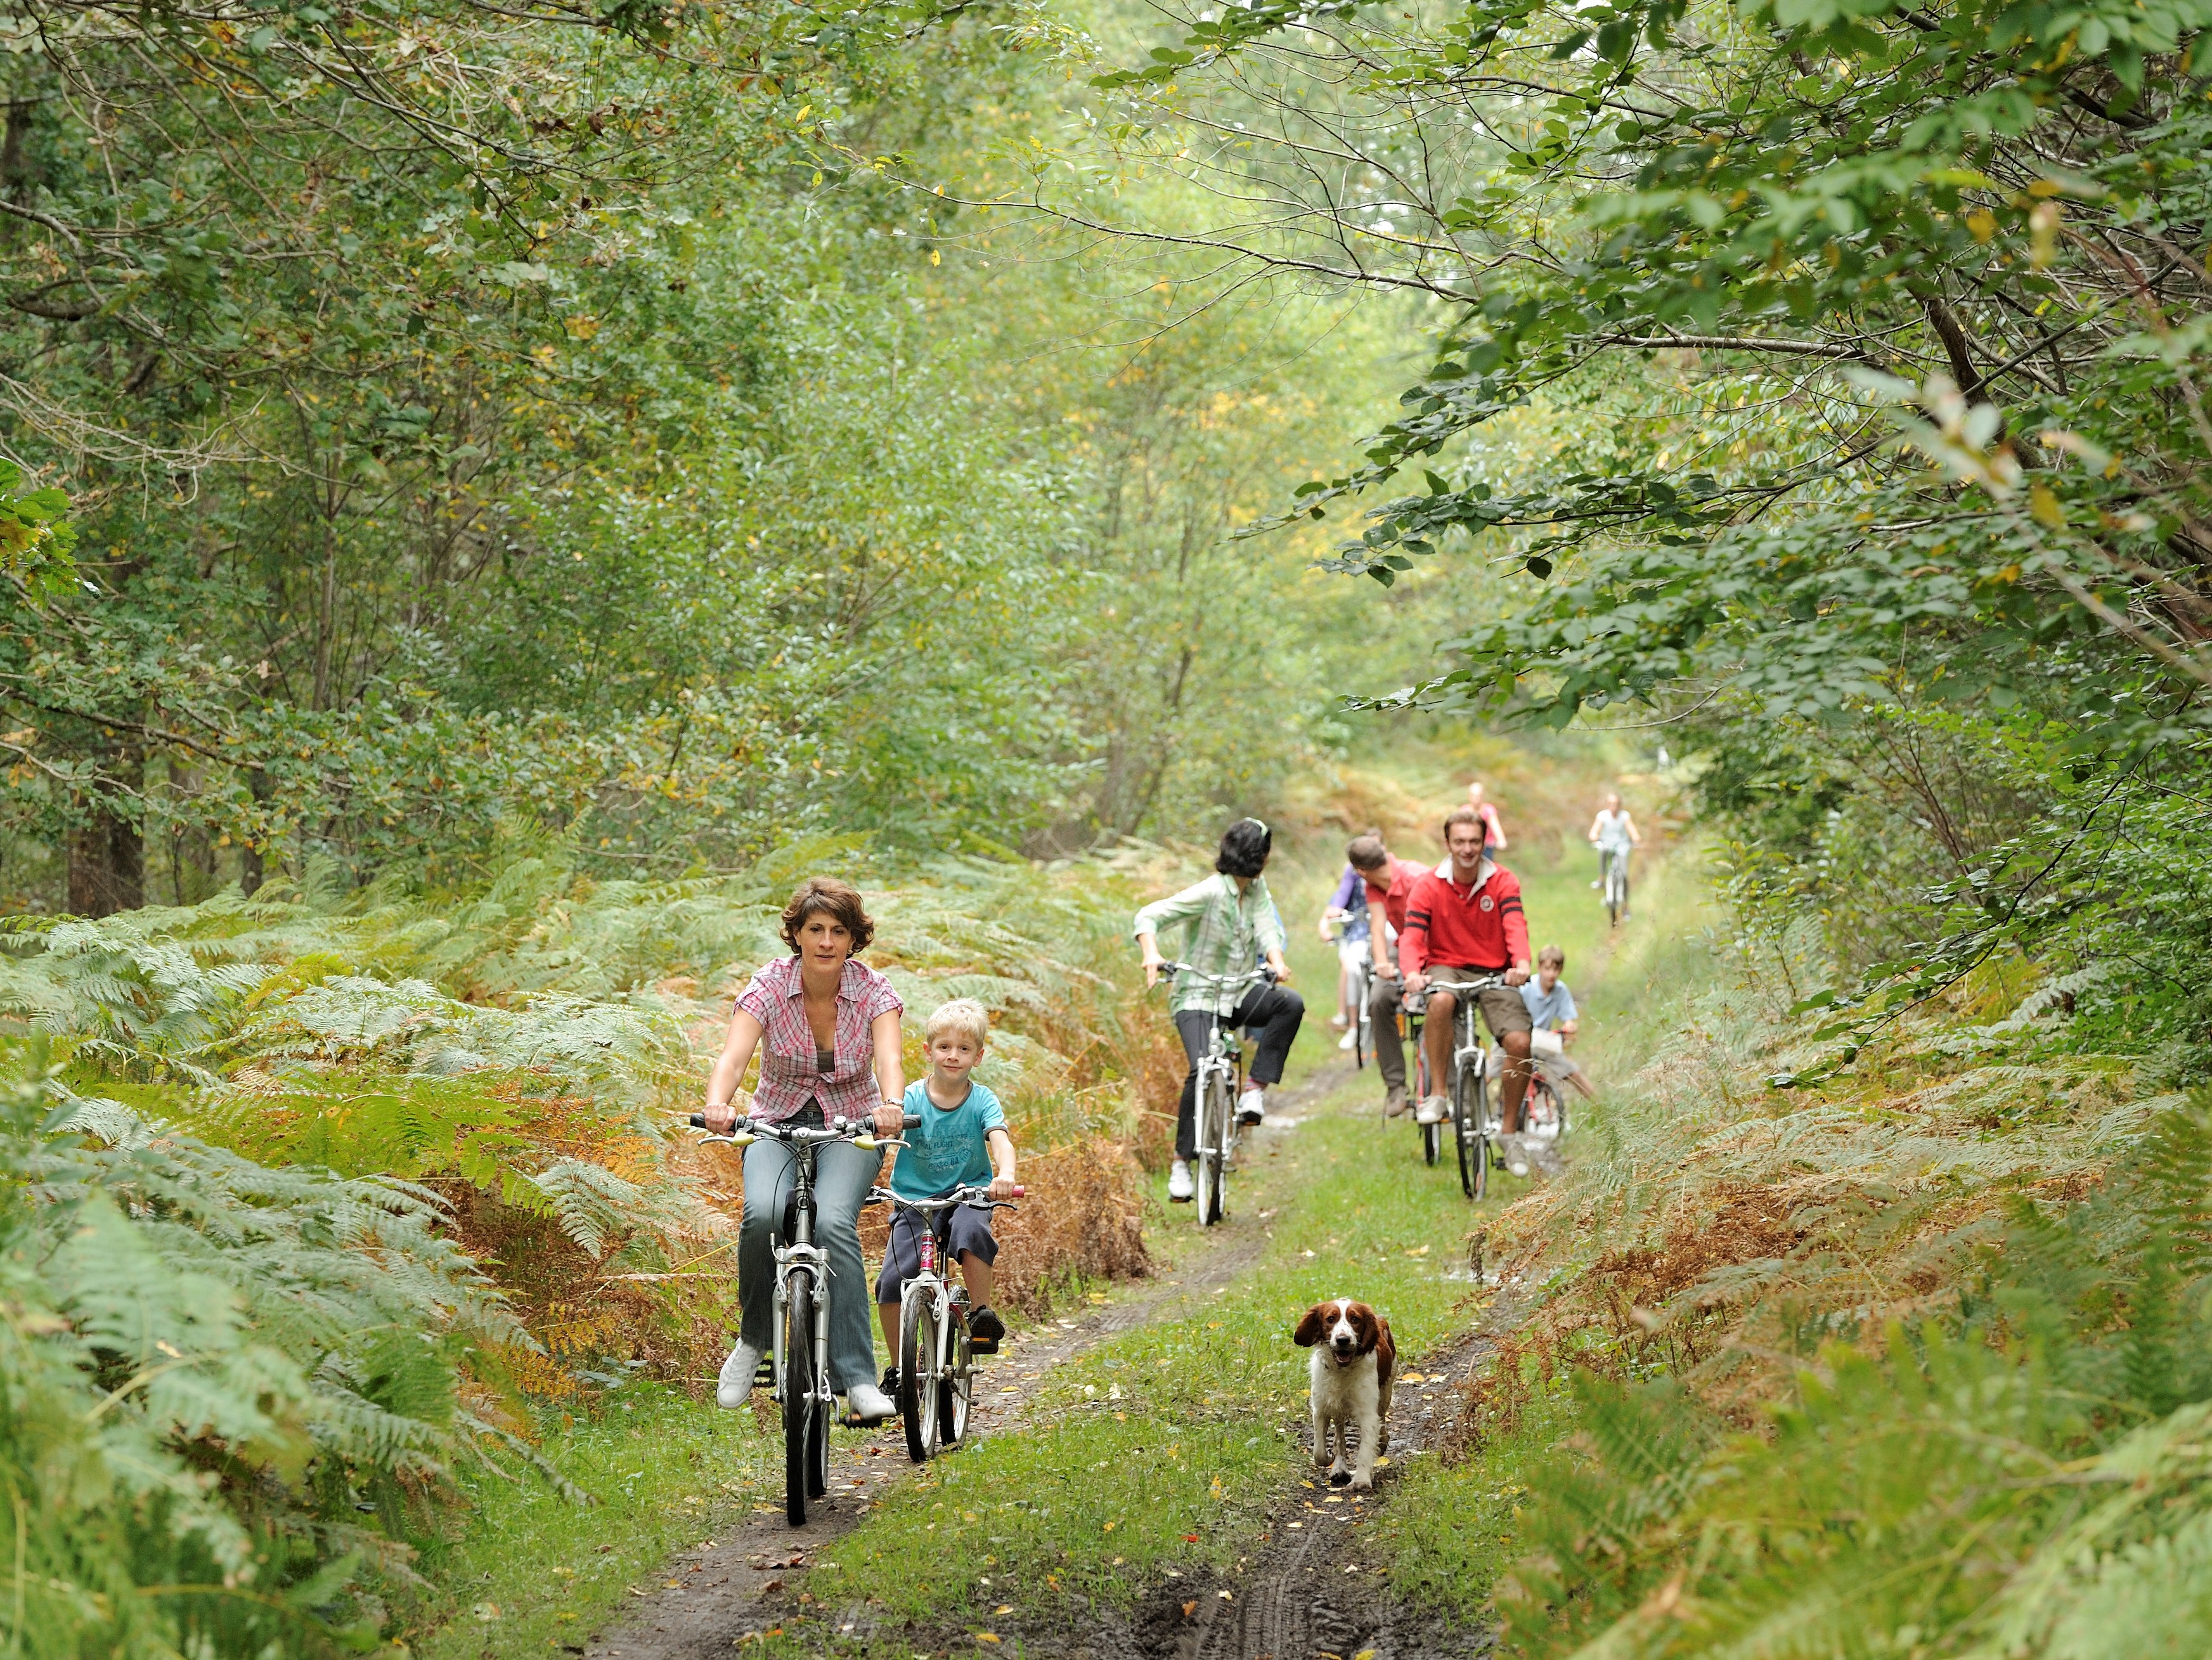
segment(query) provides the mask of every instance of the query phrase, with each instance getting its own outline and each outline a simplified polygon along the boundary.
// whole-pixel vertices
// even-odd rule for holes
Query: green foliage
[[[501,1438],[462,1390],[462,1359],[472,1346],[521,1341],[495,1290],[458,1247],[438,1234],[436,1204],[405,1185],[266,1168],[175,1134],[108,1140],[131,1116],[114,1103],[75,1099],[47,1079],[41,1048],[15,1045],[0,1113],[8,1316],[0,1328],[0,1469],[13,1510],[14,1567],[0,1615],[11,1650],[32,1656],[328,1653],[372,1644],[381,1619],[370,1574],[404,1575],[410,1517],[476,1444]]]
[[[1825,938],[1808,989],[1867,997],[1837,1034],[1841,1061],[1899,1009],[2014,949],[2051,959],[2091,1045],[2177,1050],[2200,1073],[2212,1054],[2196,849],[2203,842],[2211,433],[2199,404],[2209,332],[2196,234],[2205,203],[2204,8],[2056,9],[2036,3],[1547,6],[1513,2],[1461,13],[1355,13],[1315,33],[1272,8],[1195,30],[1145,70],[1102,76],[1121,119],[1104,130],[1119,161],[1278,203],[1262,227],[1224,211],[1203,235],[1249,270],[1295,266],[1429,295],[1447,316],[1431,368],[1352,471],[1306,485],[1279,525],[1382,496],[1332,565],[1394,583],[1417,576],[1458,538],[1489,562],[1484,599],[1462,604],[1443,675],[1371,703],[1508,715],[1549,726],[1643,703],[1711,769],[1705,787],[1759,935],[1818,914]],[[1338,157],[1346,183],[1322,190],[1306,174],[1317,155]]]

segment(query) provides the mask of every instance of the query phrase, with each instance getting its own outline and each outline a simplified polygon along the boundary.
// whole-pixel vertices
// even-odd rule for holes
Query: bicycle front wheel
[[[902,1303],[898,1403],[910,1460],[924,1462],[939,1449],[938,1382],[939,1329],[933,1292],[925,1286],[910,1283]]]
[[[819,1409],[813,1395],[816,1366],[814,1351],[814,1288],[810,1270],[795,1268],[788,1277],[783,1332],[783,1374],[780,1381],[786,1457],[787,1519],[793,1526],[805,1524],[810,1481],[810,1436]]]
[[[953,1308],[941,1337],[944,1358],[937,1402],[941,1443],[947,1450],[963,1445],[969,1425],[973,1385],[971,1344],[961,1309]]]
[[[1220,1221],[1223,1213],[1224,1172],[1231,1105],[1225,1078],[1218,1073],[1210,1077],[1199,1101],[1199,1114],[1195,1201],[1200,1226],[1210,1226]]]
[[[1451,1102],[1451,1121],[1463,1191],[1470,1201],[1479,1201],[1486,1195],[1488,1168],[1488,1144],[1484,1128],[1483,1079],[1463,1066],[1457,1071]]]

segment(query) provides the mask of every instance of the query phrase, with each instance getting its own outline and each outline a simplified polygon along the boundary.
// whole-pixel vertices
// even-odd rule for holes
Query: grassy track
[[[623,1388],[592,1420],[572,1423],[547,1438],[543,1451],[567,1479],[592,1498],[589,1505],[570,1502],[535,1476],[475,1478],[463,1529],[454,1539],[431,1542],[420,1566],[443,1593],[416,1612],[413,1647],[429,1660],[539,1656],[581,1639],[624,1604],[627,1587],[650,1578],[675,1548],[705,1537],[731,1510],[781,1496],[781,1444],[755,1426],[751,1414],[720,1414],[676,1391],[652,1385]]]
[[[1223,1292],[1113,1337],[1047,1376],[1021,1432],[991,1438],[912,1475],[808,1572],[769,1652],[914,1652],[909,1624],[940,1638],[1042,1631],[1090,1602],[1116,1603],[1166,1575],[1231,1565],[1250,1550],[1267,1505],[1311,1475],[1304,1450],[1304,1355],[1287,1341],[1297,1312],[1321,1297],[1357,1293],[1384,1309],[1410,1365],[1469,1327],[1480,1306],[1465,1256],[1474,1219],[1449,1164],[1423,1167],[1411,1121],[1381,1124],[1373,1069],[1336,1088],[1297,1128],[1269,1132],[1231,1188],[1230,1219],[1208,1243],[1248,1254],[1251,1266]],[[551,1433],[544,1451],[597,1505],[573,1506],[534,1481],[478,1481],[465,1534],[425,1556],[442,1595],[415,1622],[417,1652],[451,1660],[542,1656],[608,1622],[678,1548],[713,1536],[734,1514],[780,1498],[778,1444],[749,1414],[721,1414],[666,1390],[625,1389],[598,1419]],[[1582,860],[1571,854],[1555,865],[1521,862],[1535,939],[1564,945],[1589,1033],[1580,1051],[1601,1079],[1632,1063],[1647,1024],[1704,971],[1702,889],[1688,858],[1644,866],[1636,922],[1610,936]],[[1395,1590],[1466,1619],[1479,1616],[1498,1566],[1510,1559],[1517,1469],[1551,1438],[1540,1410],[1515,1445],[1492,1448],[1449,1472],[1419,1459],[1370,1528]],[[1312,1011],[1292,1059],[1292,1083],[1337,1055],[1329,1028],[1335,954],[1316,938],[1312,921],[1334,873],[1285,871],[1278,885],[1298,982]],[[1151,1237],[1165,1263],[1199,1246],[1189,1208],[1164,1203]],[[1486,1210],[1509,1203],[1524,1186],[1498,1172]]]
[[[988,1439],[917,1475],[823,1558],[807,1588],[830,1607],[863,1598],[877,1617],[900,1629],[878,1640],[882,1652],[912,1653],[904,1627],[987,1633],[994,1620],[1036,1631],[1073,1605],[1122,1601],[1140,1580],[1232,1562],[1252,1548],[1261,1510],[1285,1487],[1311,1475],[1303,1447],[1305,1354],[1288,1341],[1298,1312],[1323,1296],[1361,1294],[1386,1310],[1405,1353],[1416,1357],[1466,1327],[1475,1292],[1463,1259],[1470,1215],[1453,1170],[1422,1167],[1412,1128],[1377,1122],[1360,1087],[1339,1091],[1313,1118],[1270,1137],[1233,1192],[1223,1242],[1255,1248],[1257,1262],[1231,1286],[1193,1308],[1114,1337],[1049,1376],[1035,1399],[1024,1432]],[[790,1652],[812,1651],[823,1633],[803,1623],[786,1627]],[[1178,1207],[1168,1225],[1190,1230],[1189,1209]]]

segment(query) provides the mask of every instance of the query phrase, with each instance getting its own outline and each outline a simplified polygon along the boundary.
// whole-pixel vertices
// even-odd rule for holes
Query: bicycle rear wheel
[[[1473,1201],[1486,1196],[1490,1152],[1484,1122],[1484,1079],[1462,1066],[1455,1075],[1451,1104],[1451,1120],[1464,1195]]]
[[[949,1450],[963,1445],[969,1424],[973,1388],[972,1356],[963,1312],[956,1305],[941,1337],[945,1358],[937,1402],[942,1446]]]
[[[938,1450],[937,1370],[939,1343],[933,1295],[928,1286],[909,1283],[902,1301],[898,1403],[910,1460],[924,1462]]]
[[[812,1395],[815,1377],[814,1338],[814,1291],[811,1270],[793,1269],[787,1280],[788,1300],[784,1312],[782,1394],[781,1406],[786,1457],[787,1519],[793,1526],[805,1524],[810,1483],[810,1434],[819,1408]]]

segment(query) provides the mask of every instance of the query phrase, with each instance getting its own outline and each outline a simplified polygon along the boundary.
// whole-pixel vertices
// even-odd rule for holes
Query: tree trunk
[[[68,907],[72,914],[101,918],[143,903],[143,845],[138,824],[102,810],[70,830],[68,840]]]
[[[258,823],[240,842],[240,886],[244,895],[252,896],[262,885],[265,877],[263,850],[252,836],[259,829]],[[248,790],[256,803],[264,803],[270,799],[271,790],[266,772],[255,767],[248,771]]]

